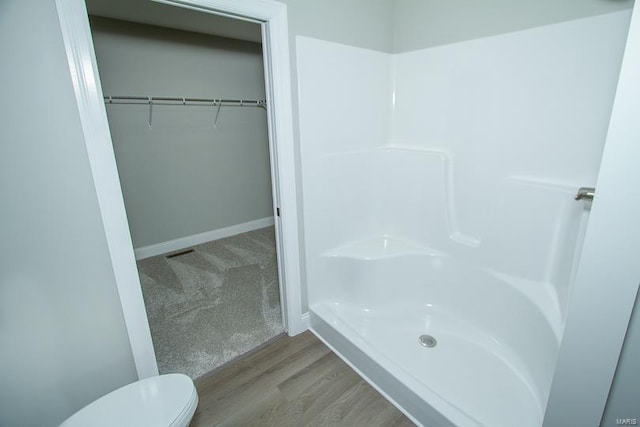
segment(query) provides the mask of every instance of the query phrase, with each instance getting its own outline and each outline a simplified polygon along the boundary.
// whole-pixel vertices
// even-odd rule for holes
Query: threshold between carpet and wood
[[[346,426],[389,427],[413,426],[413,423],[359,376],[311,333],[306,332],[294,337],[283,336],[253,353],[196,382],[199,396],[199,404],[190,427],[229,426]]]
[[[144,299],[160,373],[184,373],[196,380],[204,375],[270,340],[284,332],[280,304],[274,227],[269,227],[194,246],[192,251],[178,251],[178,256],[164,255],[138,260],[138,266]]]

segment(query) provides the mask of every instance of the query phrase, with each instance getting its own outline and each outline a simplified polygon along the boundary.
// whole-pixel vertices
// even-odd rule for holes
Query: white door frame
[[[146,313],[115,160],[86,8],[84,0],[56,0],[56,6],[92,174],[117,287],[137,373],[140,379],[157,375],[158,370]],[[273,185],[276,201],[274,210],[279,207],[281,217],[276,217],[276,226],[279,249],[280,284],[285,327],[289,335],[295,335],[308,329],[308,316],[302,312],[298,212],[300,207],[296,189],[291,87],[287,13],[286,5],[272,0],[161,0],[162,3],[223,15],[262,22],[269,126]]]

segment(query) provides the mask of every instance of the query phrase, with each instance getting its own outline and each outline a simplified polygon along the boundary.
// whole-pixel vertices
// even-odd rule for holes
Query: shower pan
[[[389,54],[298,36],[297,41],[306,261],[311,329],[417,423],[433,426],[538,426],[542,424],[589,212],[609,120],[630,16],[629,12],[621,12],[400,54]]]

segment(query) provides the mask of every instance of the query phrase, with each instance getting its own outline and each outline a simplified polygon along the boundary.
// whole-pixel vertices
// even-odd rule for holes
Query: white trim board
[[[271,226],[275,225],[275,221],[272,216],[263,218],[231,226],[171,240],[151,245],[145,246],[135,249],[135,255],[137,260],[139,260],[184,249],[193,246],[212,241]]]
[[[56,0],[56,7],[84,138],[88,160],[93,180],[113,271],[137,374],[140,379],[158,375],[158,370],[131,240],[105,109],[85,3],[81,0]]]

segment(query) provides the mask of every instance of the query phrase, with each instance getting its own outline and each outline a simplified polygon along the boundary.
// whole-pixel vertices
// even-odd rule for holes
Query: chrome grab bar
[[[575,197],[575,200],[593,200],[595,193],[595,188],[587,187],[580,187]]]

